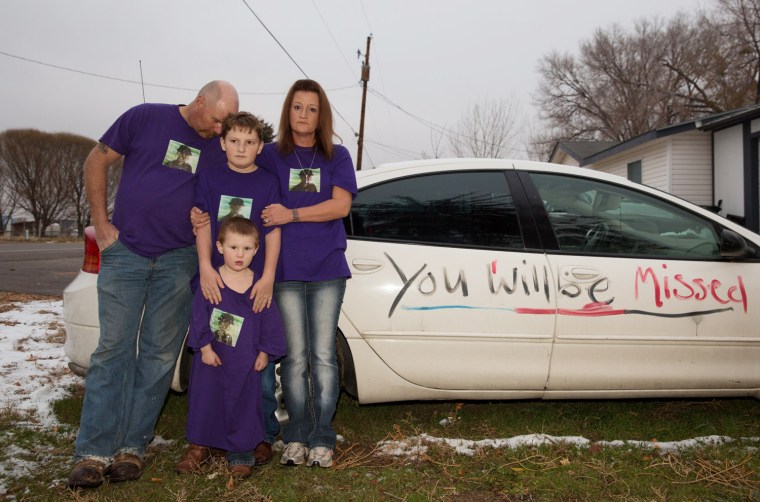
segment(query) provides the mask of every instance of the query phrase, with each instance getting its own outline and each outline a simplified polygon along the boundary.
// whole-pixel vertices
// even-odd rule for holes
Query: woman
[[[356,189],[355,171],[347,148],[332,143],[334,133],[331,107],[322,86],[312,80],[298,80],[289,90],[282,109],[277,143],[266,145],[256,163],[278,176],[284,203],[266,206],[261,215],[265,226],[281,226],[282,245],[274,294],[282,314],[286,334],[287,354],[281,364],[284,398],[290,421],[281,433],[286,446],[280,461],[284,465],[332,466],[336,435],[332,425],[339,393],[339,380],[336,353],[336,334],[338,318],[347,280],[351,275],[345,258],[346,236],[342,220],[349,212]],[[310,173],[313,190],[302,190],[301,173]]]

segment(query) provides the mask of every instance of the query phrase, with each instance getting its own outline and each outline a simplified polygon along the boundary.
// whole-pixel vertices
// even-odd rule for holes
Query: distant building
[[[748,107],[702,117],[694,120],[657,129],[623,142],[595,141],[578,141],[558,142],[548,160],[553,163],[583,167],[619,175],[640,183],[665,191],[699,205],[710,208],[756,232],[760,231],[760,105]]]

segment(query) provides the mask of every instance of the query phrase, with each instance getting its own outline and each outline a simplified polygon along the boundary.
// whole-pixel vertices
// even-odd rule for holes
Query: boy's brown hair
[[[253,237],[255,246],[259,247],[259,231],[253,222],[247,218],[236,216],[226,220],[219,226],[218,241],[219,243],[224,244],[224,239],[228,233],[233,233],[247,237]]]
[[[229,116],[222,122],[222,128],[221,137],[224,139],[229,131],[235,128],[248,132],[255,132],[257,135],[260,141],[263,141],[263,126],[260,120],[252,114],[248,112],[239,112]]]

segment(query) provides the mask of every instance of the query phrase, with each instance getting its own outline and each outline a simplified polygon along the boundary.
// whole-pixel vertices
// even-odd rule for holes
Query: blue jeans
[[[266,368],[261,372],[263,410],[264,416],[264,441],[274,445],[276,438],[280,431],[280,425],[275,413],[278,407],[278,402],[276,396],[276,379],[275,370],[276,362],[270,361]]]
[[[85,396],[75,454],[76,459],[95,457],[106,462],[117,453],[132,453],[142,458],[148,443],[153,437],[154,428],[170,386],[175,362],[188,327],[192,297],[188,282],[197,270],[197,254],[194,246],[174,250],[156,258],[145,258],[133,253],[118,241],[101,252],[101,267],[98,279],[98,296],[100,327],[99,343],[91,358],[85,384]]]
[[[289,416],[289,422],[283,429],[283,442],[303,442],[310,448],[321,446],[334,449],[337,436],[331,424],[336,410],[339,393],[339,378],[336,353],[336,333],[339,314],[346,286],[346,278],[333,280],[310,282],[288,281],[275,284],[274,293],[282,315],[286,335],[287,355],[281,362],[281,378],[285,403]]]
[[[230,466],[235,465],[246,465],[251,466],[255,465],[255,461],[253,455],[253,449],[248,451],[238,452],[227,452],[226,457],[227,461]]]

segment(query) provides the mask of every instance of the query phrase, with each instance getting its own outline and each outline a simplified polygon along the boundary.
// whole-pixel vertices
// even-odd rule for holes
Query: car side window
[[[541,173],[532,173],[531,177],[542,199],[561,250],[589,254],[621,254],[651,257],[675,257],[700,259],[720,257],[719,240],[715,226],[711,221],[677,206],[640,192],[611,184],[582,178]]]
[[[353,236],[374,239],[468,246],[523,249],[523,243],[514,202],[508,189],[504,173],[499,171],[470,172],[435,173],[396,180],[371,186],[360,191],[353,202],[350,217],[350,228]]]

